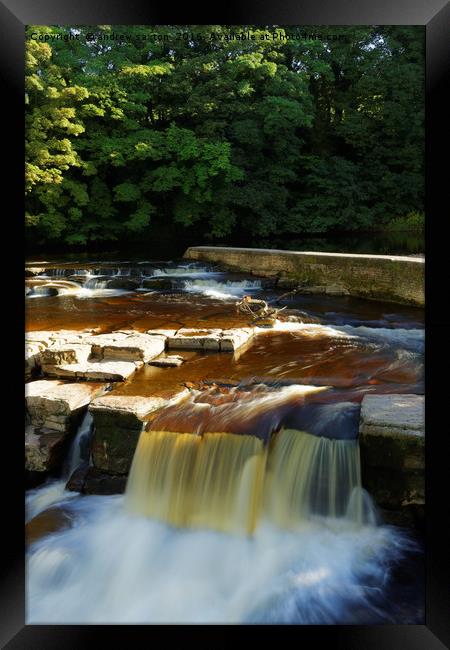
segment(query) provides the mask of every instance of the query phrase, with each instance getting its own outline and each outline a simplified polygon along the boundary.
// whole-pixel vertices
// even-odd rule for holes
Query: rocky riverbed
[[[284,580],[270,561],[272,545],[288,577],[300,563],[305,570],[282,588],[302,600],[297,619],[289,609],[243,611],[249,620],[311,621],[305,604],[313,597],[320,620],[329,621],[331,601],[343,609],[339,622],[422,622],[421,591],[400,585],[401,608],[393,608],[382,585],[374,601],[372,585],[395,566],[421,562],[415,541],[381,522],[421,528],[424,510],[423,311],[417,308],[357,299],[331,291],[319,296],[306,286],[292,293],[278,277],[260,278],[201,263],[147,261],[138,263],[50,264],[26,268],[27,330],[25,340],[25,466],[27,482],[28,603],[31,622],[175,620],[195,620],[197,609],[174,604],[157,577],[159,563],[141,564],[149,552],[176,554],[177,590],[198,583],[220,620],[234,620],[232,594],[219,606],[230,576],[242,561],[249,569],[235,576],[234,584],[253,595],[256,581],[265,576],[258,594]],[[85,609],[66,596],[76,590],[86,591],[94,578],[106,594],[129,589],[115,572],[125,565],[140,596],[111,608],[102,597]],[[236,307],[244,295],[264,301],[279,315],[257,322]],[[256,548],[248,555],[247,543],[236,537],[215,537],[214,529],[229,531],[241,525],[243,516]],[[190,563],[180,560],[193,541],[201,551],[193,575],[184,575]],[[211,584],[208,557],[216,565],[219,552],[225,573]],[[202,521],[211,531],[164,528],[165,522],[193,526]],[[343,596],[342,583],[361,592],[359,603]],[[313,585],[326,584],[332,601],[321,600]],[[155,580],[165,605],[162,610],[151,598]],[[297,520],[297,498],[302,505],[299,530],[288,532]],[[199,599],[199,612],[208,619],[206,603]]]
[[[308,399],[321,403],[357,405],[358,415],[363,401],[360,423],[363,476],[380,506],[398,514],[423,505],[423,462],[412,468],[390,463],[384,445],[398,439],[397,430],[408,417],[408,405],[423,413],[422,316],[420,310],[338,297],[313,297],[308,290],[284,298],[286,291],[276,288],[276,280],[258,280],[197,263],[137,265],[86,267],[76,266],[27,267],[28,329],[25,339],[25,366],[27,421],[25,444],[26,470],[33,485],[57,473],[82,415],[89,409],[94,419],[95,432],[92,444],[92,465],[83,467],[68,483],[69,489],[87,492],[123,491],[140,432],[155,412],[180,404],[207,390],[229,391],[232,387],[249,385],[270,387],[274,396],[285,385],[315,385],[327,390]],[[284,310],[273,327],[259,327],[234,307],[236,300],[249,292]],[[423,454],[423,415],[415,434],[403,429],[403,453]],[[370,428],[367,412],[371,404],[383,404],[381,429]],[[389,476],[390,490],[376,488],[377,477],[383,473]],[[390,396],[404,393],[411,395],[401,408]],[[299,408],[293,399],[289,409]]]

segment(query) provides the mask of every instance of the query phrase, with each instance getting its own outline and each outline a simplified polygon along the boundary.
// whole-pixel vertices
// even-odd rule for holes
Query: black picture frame
[[[1,101],[6,113],[3,123],[3,136],[11,136],[11,144],[3,147],[3,186],[11,205],[3,217],[16,227],[2,227],[4,250],[17,251],[23,244],[23,180],[24,158],[23,90],[24,76],[24,27],[28,24],[184,24],[235,24],[350,25],[379,24],[424,25],[426,29],[426,391],[426,625],[335,626],[238,626],[169,626],[68,626],[25,625],[25,559],[23,484],[23,439],[16,421],[23,381],[20,363],[23,343],[24,308],[22,304],[15,310],[13,324],[7,316],[8,347],[13,359],[9,368],[20,368],[12,375],[4,394],[4,411],[13,410],[13,423],[2,431],[7,449],[3,457],[4,470],[3,493],[11,511],[3,518],[0,595],[0,645],[9,649],[83,648],[96,643],[105,643],[105,634],[110,634],[114,645],[131,644],[135,646],[159,637],[184,644],[199,639],[214,646],[228,643],[237,632],[244,642],[252,642],[256,632],[276,641],[289,632],[297,643],[326,643],[334,649],[354,650],[436,650],[450,646],[449,557],[447,500],[445,489],[450,468],[446,451],[447,428],[445,371],[447,367],[445,352],[448,346],[449,318],[444,309],[448,294],[447,243],[442,227],[445,220],[444,197],[448,184],[448,147],[445,140],[449,112],[442,96],[450,58],[449,49],[450,5],[444,0],[321,0],[292,0],[239,2],[230,1],[213,11],[201,5],[187,4],[173,11],[165,3],[140,0],[79,0],[75,2],[56,0],[1,0],[0,5],[0,67],[4,90]],[[24,259],[16,252],[8,268],[15,279],[9,288],[21,296]],[[10,344],[13,329],[18,348]]]

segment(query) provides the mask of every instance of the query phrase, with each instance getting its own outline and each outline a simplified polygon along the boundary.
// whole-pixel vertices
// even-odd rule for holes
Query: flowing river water
[[[423,622],[420,545],[410,532],[384,524],[369,495],[362,487],[358,440],[359,404],[366,393],[423,393],[423,312],[419,309],[342,297],[302,295],[284,297],[269,281],[223,271],[210,265],[149,260],[141,262],[34,264],[43,270],[26,281],[27,331],[95,328],[99,331],[247,327],[249,321],[235,309],[235,301],[248,294],[285,308],[273,328],[262,329],[250,346],[233,354],[183,350],[184,365],[167,368],[145,365],[128,380],[115,386],[114,394],[136,396],[162,395],[189,382],[190,398],[155,412],[141,434],[124,495],[84,496],[65,490],[66,481],[77,465],[88,462],[93,420],[87,414],[72,444],[61,476],[27,492],[27,623],[150,623],[154,622],[351,624]]]

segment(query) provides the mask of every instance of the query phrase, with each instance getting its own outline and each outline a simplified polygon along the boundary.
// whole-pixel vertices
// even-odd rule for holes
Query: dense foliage
[[[307,31],[327,34],[326,40],[301,37],[301,28],[256,28],[151,26],[29,27],[27,36],[26,69],[26,222],[31,241],[82,244],[93,241],[145,239],[172,223],[174,233],[193,225],[211,239],[231,236],[237,231],[263,237],[274,234],[377,229],[392,220],[423,209],[423,99],[424,95],[423,32],[422,27],[337,27]],[[251,29],[254,40],[229,39],[227,35]],[[126,41],[114,36],[126,33]],[[189,30],[187,39],[178,35]]]

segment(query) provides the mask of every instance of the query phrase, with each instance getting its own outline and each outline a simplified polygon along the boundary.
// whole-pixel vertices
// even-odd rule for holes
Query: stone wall
[[[306,292],[346,295],[370,299],[420,306],[424,306],[424,259],[396,256],[344,254],[288,251],[264,249],[238,248],[198,246],[188,248],[184,255],[185,259],[216,263],[228,268],[266,277],[277,277],[279,286],[287,288],[301,285]]]

